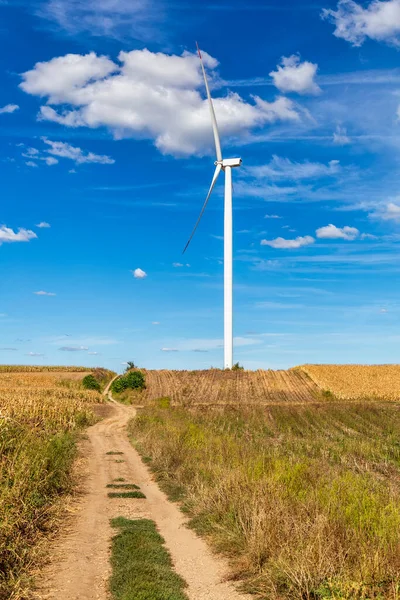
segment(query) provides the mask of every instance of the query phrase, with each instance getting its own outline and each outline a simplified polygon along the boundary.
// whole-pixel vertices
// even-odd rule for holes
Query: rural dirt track
[[[67,529],[55,540],[50,549],[51,562],[40,574],[37,580],[37,587],[34,597],[39,600],[105,600],[109,599],[108,582],[110,574],[109,558],[111,537],[114,533],[110,525],[110,519],[119,516],[130,518],[148,518],[154,520],[171,554],[176,571],[184,578],[188,585],[186,592],[190,600],[242,600],[249,597],[236,591],[233,585],[225,580],[228,572],[226,564],[212,555],[206,544],[185,526],[186,520],[175,504],[169,502],[154,480],[127,438],[126,425],[135,412],[134,408],[112,403],[106,409],[108,416],[87,430],[87,439],[84,444],[85,461],[84,490],[68,521]],[[119,477],[123,477],[127,483],[137,483],[147,499],[108,498],[106,485]],[[122,452],[122,455],[106,455],[108,451]]]

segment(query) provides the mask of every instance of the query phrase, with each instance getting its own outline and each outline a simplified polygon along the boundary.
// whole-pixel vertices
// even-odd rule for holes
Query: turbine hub
[[[222,166],[223,168],[228,167],[234,168],[235,167],[240,167],[242,163],[242,159],[240,158],[235,158],[231,159],[226,159],[222,160]]]

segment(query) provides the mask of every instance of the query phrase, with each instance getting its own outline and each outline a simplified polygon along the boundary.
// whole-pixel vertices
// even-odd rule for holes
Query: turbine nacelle
[[[216,164],[214,165],[221,164],[222,168],[229,167],[233,168],[236,167],[240,167],[242,163],[242,159],[240,158],[235,158],[231,159],[225,159],[221,161],[217,161],[213,164]]]

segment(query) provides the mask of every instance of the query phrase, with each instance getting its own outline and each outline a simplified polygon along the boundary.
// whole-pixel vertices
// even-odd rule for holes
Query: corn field
[[[0,370],[0,591],[0,597],[18,600],[27,597],[26,584],[26,573],[37,556],[38,543],[54,523],[54,504],[57,498],[71,488],[70,470],[75,454],[77,430],[94,421],[93,404],[104,400],[98,392],[81,389],[81,380],[88,370],[76,368],[49,368],[19,368],[2,366]]]

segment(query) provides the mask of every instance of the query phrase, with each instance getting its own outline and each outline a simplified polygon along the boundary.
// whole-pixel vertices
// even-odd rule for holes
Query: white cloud
[[[294,239],[286,239],[279,237],[273,240],[268,240],[264,239],[260,242],[262,246],[269,246],[273,248],[282,249],[295,249],[312,244],[315,242],[314,238],[310,236],[306,236],[302,237],[300,236]]]
[[[72,127],[108,128],[116,138],[133,137],[151,139],[162,153],[177,155],[206,154],[213,146],[208,104],[203,91],[204,85],[197,55],[185,52],[181,56],[150,52],[145,49],[128,52],[120,52],[118,65],[106,57],[91,53],[87,55],[68,55],[37,64],[34,68],[22,75],[23,81],[19,86],[27,93],[47,99],[47,105],[41,107],[39,118]],[[235,93],[229,91],[226,96],[213,98],[221,135],[235,138],[248,135],[252,129],[280,121],[297,122],[301,119],[299,109],[292,100],[280,96],[270,103],[255,95],[250,104]],[[218,62],[204,51],[203,59],[213,79]],[[61,107],[59,112],[54,109],[57,105]]]
[[[173,263],[173,267],[178,268],[185,266],[181,263],[175,262]]]
[[[141,269],[139,268],[134,269],[136,270],[131,271],[134,277],[135,278],[139,279],[143,279],[147,277],[147,273]]]
[[[178,352],[179,350],[175,348],[171,348],[165,347],[160,349],[162,350],[160,351],[167,352]]]
[[[152,325],[160,325],[160,322],[156,321],[154,321],[153,320]]]
[[[337,38],[342,38],[357,47],[362,45],[366,38],[378,41],[382,41],[392,45],[400,46],[400,0],[388,0],[386,1],[374,0],[365,8],[353,0],[339,0],[336,11],[331,9],[324,9],[321,16],[334,24],[336,28],[334,34]]]
[[[266,219],[281,219],[282,217],[278,215],[272,214],[267,214],[263,217]]]
[[[25,164],[29,167],[36,168],[39,166],[34,162],[32,161],[27,161]]]
[[[265,165],[250,167],[246,171],[256,178],[267,178],[270,180],[295,180],[310,179],[336,175],[340,172],[341,168],[340,164],[338,160],[330,160],[327,165],[322,163],[305,161],[303,162],[294,162],[287,158],[283,158],[273,154],[271,161]]]
[[[33,231],[22,228],[18,228],[18,232],[14,232],[13,229],[9,228],[4,225],[0,226],[0,246],[2,243],[23,242],[27,242],[33,239],[37,238],[37,235]]]
[[[15,104],[8,104],[1,108],[0,109],[0,114],[12,113],[18,110],[19,108],[19,106]]]
[[[342,146],[347,145],[351,143],[351,139],[348,137],[346,128],[338,126],[337,126],[336,130],[333,134],[333,143],[336,145]]]
[[[282,57],[281,64],[277,66],[277,71],[273,71],[269,73],[273,80],[274,85],[283,93],[294,92],[301,94],[319,94],[321,90],[314,80],[318,69],[318,65],[307,61],[301,62],[299,55],[293,55],[289,57]]]
[[[391,221],[400,222],[400,204],[397,204],[393,201],[388,201],[390,202],[383,203],[374,211],[368,215],[372,218],[381,220],[386,221]],[[395,200],[398,202],[400,200]]]
[[[43,221],[39,223],[36,226],[36,227],[41,228],[49,228],[52,226],[48,223]]]
[[[49,154],[73,160],[77,164],[93,163],[106,164],[114,164],[115,160],[105,155],[98,155],[91,152],[85,153],[81,148],[73,146],[65,142],[53,141],[46,138],[41,139],[51,148],[46,150]],[[51,158],[50,158],[50,160],[56,160]]]
[[[42,353],[30,352],[26,354],[26,356],[37,357],[42,357],[45,355]]]
[[[59,348],[60,351],[72,352],[87,351],[88,349],[88,347],[82,346],[64,346]]]
[[[41,291],[33,292],[35,295],[42,296],[56,296],[56,294],[51,292],[47,292],[42,290]]]
[[[98,355],[101,353],[97,352],[93,351],[94,352],[89,352],[86,354],[91,355]]]
[[[332,224],[328,224],[330,225],[316,229],[316,237],[320,239],[341,239],[349,241],[355,240],[360,234],[359,230],[356,228],[348,226],[344,226],[343,228],[339,228]]]
[[[162,3],[156,0],[109,0],[55,0],[48,0],[41,5],[39,15],[56,23],[62,30],[71,35],[83,33],[98,37],[107,37],[119,39],[126,38],[131,38],[143,40],[152,40],[156,35],[158,42],[160,35],[159,24],[163,17]]]

